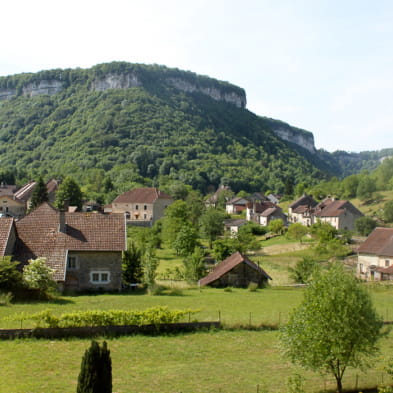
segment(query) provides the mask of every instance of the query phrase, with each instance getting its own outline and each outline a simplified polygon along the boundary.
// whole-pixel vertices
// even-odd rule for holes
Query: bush
[[[195,314],[198,310],[170,310],[165,306],[157,306],[141,311],[111,310],[104,311],[100,310],[68,313],[57,316],[53,314],[51,310],[45,310],[38,313],[28,315],[26,314],[20,314],[14,315],[11,319],[20,321],[27,320],[33,320],[36,327],[50,328],[79,327],[112,326],[135,325],[141,326],[151,324],[176,323],[184,316],[190,314]]]
[[[0,287],[1,291],[8,292],[8,291],[14,293],[23,286],[22,276],[21,272],[17,268],[19,262],[15,262],[11,261],[11,257],[4,257],[0,259]]]
[[[258,287],[258,283],[252,282],[250,282],[248,286],[248,291],[253,292],[257,291]]]
[[[13,297],[12,293],[8,292],[9,293],[0,293],[0,306],[9,306],[13,298]]]
[[[54,279],[54,270],[47,266],[45,258],[38,258],[34,260],[29,260],[29,264],[23,267],[23,279],[27,287],[32,289],[36,289],[45,294],[55,290],[57,286],[56,282]]]

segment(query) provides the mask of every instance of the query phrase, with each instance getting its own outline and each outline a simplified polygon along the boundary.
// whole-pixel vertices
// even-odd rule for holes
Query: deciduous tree
[[[343,264],[333,264],[327,271],[318,273],[305,291],[304,300],[293,312],[288,323],[281,331],[281,336],[284,352],[291,361],[311,370],[333,374],[336,380],[338,393],[342,393],[342,380],[344,373],[348,367],[360,367],[366,364],[367,358],[377,352],[377,342],[380,336],[382,321],[375,311],[369,294],[353,275],[344,271]]]

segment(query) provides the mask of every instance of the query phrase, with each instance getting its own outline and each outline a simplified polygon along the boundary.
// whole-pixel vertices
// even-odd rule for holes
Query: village
[[[0,221],[1,239],[1,257],[10,256],[22,263],[27,263],[30,259],[45,258],[47,265],[54,270],[59,289],[77,291],[100,289],[109,291],[120,290],[125,286],[122,280],[122,254],[127,248],[127,227],[133,226],[149,228],[164,217],[167,207],[174,203],[174,198],[156,188],[139,188],[127,191],[115,198],[111,204],[102,206],[90,201],[85,202],[79,211],[78,207],[65,205],[61,210],[53,206],[59,184],[54,178],[46,183],[48,200],[34,210],[30,209],[33,192],[36,182],[31,182],[21,187],[1,185],[0,190],[2,216]],[[288,205],[288,211],[284,212],[279,205],[279,195],[257,193],[242,197],[235,197],[228,187],[220,187],[216,192],[205,199],[205,209],[219,209],[219,200],[224,201],[227,218],[221,221],[222,230],[217,232],[217,236],[226,234],[235,238],[242,227],[251,222],[267,229],[272,221],[279,224],[274,234],[279,234],[296,223],[308,228],[317,223],[328,224],[337,231],[355,231],[355,221],[364,215],[349,201],[327,197],[318,203],[312,196],[305,194]],[[392,273],[393,250],[389,246],[393,231],[388,228],[377,228],[358,248],[354,273],[363,280],[390,280]],[[215,261],[216,265],[209,265],[210,274],[205,277],[198,277],[201,285],[247,287],[252,281],[261,287],[273,278],[248,258],[237,251],[229,259]],[[241,268],[244,263],[247,267]]]

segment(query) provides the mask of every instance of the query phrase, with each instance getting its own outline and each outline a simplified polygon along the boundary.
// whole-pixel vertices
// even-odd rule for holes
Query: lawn
[[[306,378],[306,392],[316,392],[327,388],[334,389],[334,383],[331,378],[304,371],[294,367],[281,357],[277,332],[236,331],[213,331],[164,336],[133,336],[107,340],[111,353],[113,369],[113,393],[139,393],[164,393],[183,392],[192,393],[285,392],[288,377],[299,372]],[[85,350],[89,345],[89,340],[29,340],[3,341],[0,346],[0,356],[2,360],[0,371],[0,393],[10,393],[75,392],[81,358]],[[373,386],[389,379],[383,371],[383,367],[393,350],[392,335],[382,341],[383,352],[373,363],[373,369],[364,374],[353,370],[348,370],[343,387],[355,387],[357,373],[359,387]]]

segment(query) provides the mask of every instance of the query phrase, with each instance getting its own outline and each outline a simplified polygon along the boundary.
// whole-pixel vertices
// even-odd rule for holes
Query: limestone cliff
[[[312,133],[306,131],[291,127],[280,127],[272,130],[282,139],[300,146],[305,149],[312,153],[316,153],[314,142],[314,137]]]

